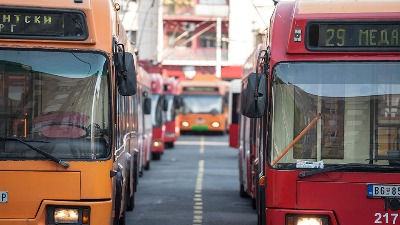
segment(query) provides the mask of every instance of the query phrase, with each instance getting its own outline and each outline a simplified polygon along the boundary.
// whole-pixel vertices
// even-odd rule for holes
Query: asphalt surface
[[[257,225],[257,213],[252,209],[250,199],[239,197],[239,188],[237,154],[237,150],[228,146],[228,136],[204,134],[197,135],[181,135],[173,148],[165,150],[159,161],[151,161],[150,170],[145,172],[139,179],[138,189],[135,198],[135,209],[131,212],[127,212],[127,224],[156,225]]]

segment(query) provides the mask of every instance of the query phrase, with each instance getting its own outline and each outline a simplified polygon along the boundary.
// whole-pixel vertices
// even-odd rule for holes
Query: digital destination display
[[[29,10],[10,8],[5,8],[0,11],[0,38],[12,38],[35,39],[52,39],[75,40],[85,40],[88,36],[88,31],[84,13],[77,11],[61,11],[39,10],[35,10],[29,9]]]
[[[400,51],[400,21],[386,21],[382,22],[372,21],[350,22],[328,22],[325,21],[321,22],[312,22],[307,25],[307,48],[311,51]]]
[[[183,87],[183,91],[200,92],[218,92],[218,87],[207,87],[203,86],[205,87]]]

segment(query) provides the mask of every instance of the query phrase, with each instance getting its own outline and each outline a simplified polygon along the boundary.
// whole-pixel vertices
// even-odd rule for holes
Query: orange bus
[[[167,105],[167,110],[165,114],[165,147],[172,148],[174,147],[174,143],[180,135],[179,122],[179,110],[182,104],[181,98],[178,96],[179,86],[179,81],[171,77],[163,77],[163,84],[164,86],[163,91],[165,102]]]
[[[183,104],[182,111],[180,115],[180,128],[181,132],[186,132],[190,131],[199,132],[203,132],[207,131],[214,132],[218,132],[225,134],[228,130],[228,104],[229,82],[218,79],[213,75],[197,75],[191,80],[181,80],[179,86],[179,94],[183,100]]]
[[[257,56],[256,71],[242,77],[241,110],[244,115],[254,120],[249,131],[254,133],[251,143],[258,153],[256,204],[259,217],[258,224],[274,225],[278,224],[293,225],[314,224],[318,225],[355,224],[399,224],[400,194],[400,148],[399,144],[400,130],[400,5],[398,1],[388,0],[373,1],[365,0],[334,1],[328,0],[311,1],[306,0],[278,1],[272,17],[268,35]]]
[[[47,1],[43,0],[19,1],[3,0],[0,15],[0,205],[0,224],[125,224],[125,211],[133,209],[134,202],[133,159],[134,150],[138,148],[136,139],[137,129],[134,119],[137,113],[137,104],[135,96],[137,88],[136,71],[136,57],[117,15],[118,5],[109,0],[84,1],[74,0]]]

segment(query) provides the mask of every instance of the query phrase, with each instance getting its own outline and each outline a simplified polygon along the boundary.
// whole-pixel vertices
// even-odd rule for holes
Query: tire
[[[126,211],[133,211],[135,204],[135,194],[132,194],[134,195],[128,197],[128,205]]]
[[[125,209],[122,216],[122,217],[119,218],[118,225],[126,225],[126,214]]]
[[[166,142],[165,144],[168,149],[173,148],[174,148],[174,142]]]
[[[145,166],[144,169],[144,170],[148,171],[150,168],[150,161],[148,161]]]
[[[117,179],[116,191],[116,195],[114,203],[115,203],[115,214],[113,222],[114,225],[120,225],[121,218],[119,217],[121,210],[124,210],[125,212],[125,209],[121,209],[122,193],[122,181],[121,179]],[[123,176],[121,174],[117,174],[117,178],[119,176]]]
[[[240,197],[245,198],[249,197],[248,196],[248,194],[244,191],[244,187],[243,184],[240,184]]]
[[[158,152],[154,153],[152,153],[152,159],[155,160],[160,160],[161,156],[162,155]]]

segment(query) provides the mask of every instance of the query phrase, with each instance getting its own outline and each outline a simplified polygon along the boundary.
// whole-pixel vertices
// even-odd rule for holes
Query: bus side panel
[[[237,148],[239,147],[238,140],[239,125],[237,124],[230,124],[229,129],[229,146],[233,148]]]

